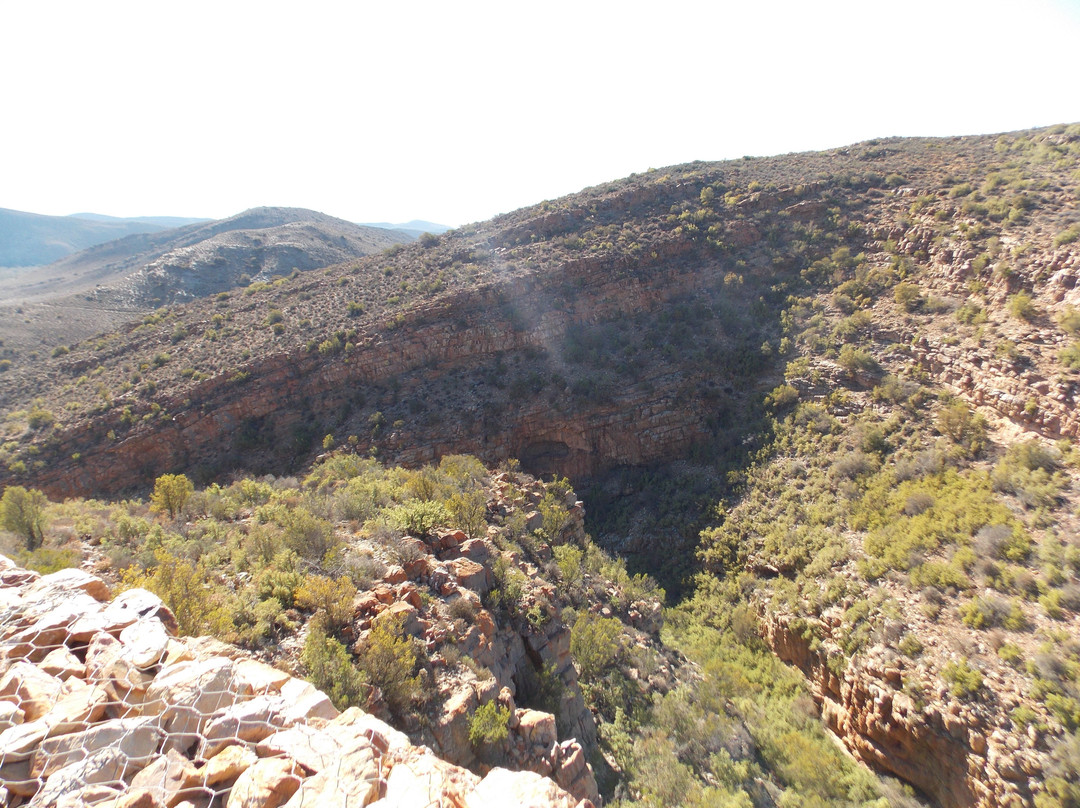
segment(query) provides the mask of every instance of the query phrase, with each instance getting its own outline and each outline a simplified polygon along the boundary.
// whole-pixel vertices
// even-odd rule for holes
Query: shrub
[[[429,536],[436,526],[446,524],[449,520],[449,515],[446,509],[441,503],[434,501],[414,501],[395,508],[391,516],[392,522],[398,527],[411,535],[423,538]]]
[[[219,593],[212,589],[210,573],[202,560],[195,564],[185,559],[174,556],[164,549],[158,549],[155,554],[156,565],[149,573],[142,573],[133,567],[123,573],[123,581],[127,588],[143,587],[157,594],[176,617],[180,633],[184,635],[196,636],[209,633],[219,637],[227,638],[233,629],[233,623],[228,610]]]
[[[262,506],[256,510],[256,517],[259,522],[276,524],[281,528],[284,544],[305,560],[319,564],[330,562],[340,549],[341,543],[336,536],[330,522],[313,514],[302,506],[289,507],[280,503]]]
[[[908,312],[913,312],[922,306],[924,300],[917,286],[914,284],[904,282],[897,285],[894,289],[894,299],[903,311]]]
[[[294,602],[299,608],[311,611],[324,616],[327,630],[336,631],[348,624],[353,616],[353,600],[356,594],[356,588],[348,577],[343,576],[335,580],[325,576],[307,575],[294,595]]]
[[[973,628],[980,629],[1002,626],[1010,630],[1022,630],[1026,625],[1026,620],[1021,606],[1016,602],[1008,603],[996,597],[977,597],[960,607],[959,612],[963,623]]]
[[[987,426],[985,418],[979,414],[974,413],[962,402],[957,402],[943,408],[939,413],[937,419],[937,428],[940,433],[948,437],[956,444],[964,449],[970,454],[977,455],[985,445]]]
[[[622,625],[618,619],[601,617],[588,612],[580,614],[571,629],[571,653],[579,668],[584,681],[589,682],[600,678],[620,658],[622,651],[622,643],[621,639]]]
[[[913,658],[922,653],[924,646],[915,634],[908,632],[901,640],[898,646],[899,651],[906,656]]]
[[[46,575],[63,569],[80,567],[82,555],[75,549],[65,548],[40,547],[36,550],[18,555],[18,562],[24,567]]]
[[[1055,448],[1047,447],[1034,439],[1010,447],[993,471],[993,482],[995,490],[1013,493],[1027,508],[1044,507],[1051,508],[1057,505],[1061,497],[1062,491],[1067,484],[1067,477],[1060,471],[1062,464],[1062,454]]]
[[[778,411],[784,410],[792,406],[798,402],[799,398],[798,390],[793,386],[786,384],[782,384],[772,390],[766,398],[766,404]]]
[[[1064,366],[1071,370],[1080,370],[1080,343],[1075,343],[1059,352],[1059,359]]]
[[[1058,321],[1059,326],[1067,333],[1074,335],[1080,335],[1080,311],[1072,306],[1066,306],[1065,310],[1060,315]]]
[[[28,421],[28,426],[32,429],[39,429],[51,427],[55,420],[54,414],[50,411],[39,406],[35,405],[29,412],[27,417]]]
[[[1080,224],[1075,224],[1056,235],[1053,242],[1055,247],[1061,246],[1072,243],[1080,239]]]
[[[320,620],[312,620],[301,656],[302,663],[307,672],[309,681],[325,693],[340,711],[352,706],[359,706],[364,703],[367,686],[364,674],[354,666],[347,650],[342,643],[327,635],[325,624]]]
[[[859,372],[872,373],[880,371],[880,367],[876,360],[866,351],[845,343],[840,352],[838,362],[849,374],[854,375]]]
[[[184,474],[167,474],[157,477],[151,499],[151,510],[166,514],[173,519],[177,517],[194,490],[194,486]]]
[[[982,687],[983,679],[981,672],[976,668],[970,666],[967,660],[962,659],[958,661],[949,662],[941,671],[942,678],[950,684],[950,691],[956,698],[965,698],[975,693]]]
[[[509,708],[501,706],[493,700],[478,707],[469,719],[469,741],[475,747],[505,742],[509,735],[509,726],[510,712]]]
[[[370,682],[382,691],[387,707],[399,716],[420,693],[420,678],[413,675],[417,658],[411,639],[403,635],[403,622],[401,618],[383,618],[375,623],[357,657],[357,663]]]
[[[21,536],[24,540],[26,550],[33,551],[40,547],[43,541],[46,523],[45,510],[48,500],[42,492],[36,489],[27,489],[21,486],[8,486],[0,500],[0,524],[4,529]]]
[[[458,492],[452,495],[446,504],[449,521],[455,526],[461,529],[471,537],[476,538],[486,528],[487,496],[483,489],[475,490]]]
[[[1037,314],[1037,310],[1034,305],[1032,297],[1028,293],[1021,291],[1009,299],[1007,306],[1010,313],[1013,317],[1027,321],[1033,320]]]

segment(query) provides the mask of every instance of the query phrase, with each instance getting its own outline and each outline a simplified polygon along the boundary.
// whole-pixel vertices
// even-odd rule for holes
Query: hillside
[[[27,267],[42,266],[92,246],[139,233],[153,233],[193,221],[187,220],[182,222],[158,221],[153,218],[141,219],[121,219],[109,217],[89,218],[85,215],[65,216],[50,216],[0,208],[0,267]]]
[[[28,347],[40,345],[43,339],[78,340],[136,320],[162,305],[210,295],[246,284],[334,264],[413,240],[409,235],[395,231],[357,225],[312,211],[290,208],[256,208],[223,220],[201,222],[160,232],[130,236],[90,248],[43,267],[0,280],[0,296],[8,325],[0,329],[0,337],[8,344]]]
[[[593,536],[660,578],[672,596],[667,640],[696,662],[702,676],[655,710],[619,711],[621,678],[593,689],[602,747],[621,775],[622,798],[651,805],[697,804],[722,786],[754,805],[771,805],[780,792],[754,790],[745,760],[764,761],[776,784],[830,804],[866,804],[885,791],[839,767],[813,765],[824,753],[789,726],[749,720],[767,707],[749,693],[771,681],[768,698],[808,723],[815,714],[858,760],[900,779],[932,804],[1074,806],[1078,801],[1080,577],[1077,396],[1080,375],[1080,125],[997,136],[874,141],[828,152],[675,167],[636,176],[346,263],[159,310],[136,326],[36,355],[10,351],[1,377],[4,483],[40,487],[54,497],[145,492],[158,474],[178,470],[206,483],[236,472],[286,474],[333,447],[415,467],[466,451],[492,465],[516,457],[532,473],[567,475],[583,493]],[[746,722],[751,753],[736,754],[736,726],[707,727],[706,704]],[[788,689],[777,656],[799,669],[809,690]]]

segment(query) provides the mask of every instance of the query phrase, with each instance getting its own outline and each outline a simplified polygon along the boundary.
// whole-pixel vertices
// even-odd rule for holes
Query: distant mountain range
[[[17,268],[45,266],[85,249],[130,235],[155,233],[170,229],[211,222],[212,219],[168,216],[117,217],[87,212],[63,216],[53,216],[0,208],[0,268]],[[425,232],[442,234],[451,228],[423,220],[412,220],[404,223],[360,223],[360,227],[400,231],[415,239]],[[10,271],[2,274],[10,276],[19,273]]]
[[[405,231],[359,225],[310,210],[262,206],[222,220],[202,220],[166,230],[144,221],[142,227],[158,227],[152,232],[137,232],[83,249],[45,266],[10,270],[0,280],[0,304],[28,308],[18,327],[0,328],[0,338],[15,344],[49,337],[36,331],[35,322],[53,332],[61,320],[63,332],[74,339],[109,328],[162,305],[185,301],[280,276],[342,263],[415,240]],[[31,310],[44,307],[51,313],[47,320],[36,319]],[[16,214],[7,220],[14,228],[20,220]],[[36,217],[64,222],[67,217]],[[75,223],[98,224],[73,217]]]
[[[0,267],[21,267],[45,265],[86,248],[134,234],[156,232],[205,220],[168,217],[117,218],[92,214],[78,214],[71,216],[50,216],[0,208]]]
[[[417,238],[424,233],[430,233],[438,235],[453,229],[451,227],[422,220],[411,220],[408,222],[395,224],[383,222],[373,223],[361,223],[365,226],[396,230],[404,232]]]

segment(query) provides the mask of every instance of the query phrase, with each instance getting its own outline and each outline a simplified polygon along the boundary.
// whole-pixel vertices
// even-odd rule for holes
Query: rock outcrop
[[[843,655],[831,633],[841,624],[839,615],[813,622],[782,615],[767,615],[762,624],[764,639],[780,658],[796,666],[805,676],[826,725],[860,761],[912,784],[942,808],[989,808],[1017,804],[1029,805],[1041,779],[1046,758],[1046,739],[1036,732],[1020,735],[1013,730],[1005,705],[1007,688],[999,686],[984,691],[986,700],[974,702],[953,697],[940,681],[924,682],[907,660],[879,645],[841,665],[830,665],[830,659],[843,661]],[[913,692],[927,703],[917,705]]]
[[[342,713],[316,688],[220,642],[177,637],[175,619],[158,598],[145,590],[127,590],[113,600],[107,584],[88,573],[70,569],[40,577],[0,557],[0,803],[38,807],[89,805],[157,808],[165,806],[241,806],[245,808],[376,805],[381,807],[441,804],[464,806],[589,806],[538,773],[492,768],[483,778],[443,760],[376,717],[354,707]],[[558,746],[548,717],[518,710],[519,734],[556,753],[550,773],[571,780],[582,771],[581,747]]]

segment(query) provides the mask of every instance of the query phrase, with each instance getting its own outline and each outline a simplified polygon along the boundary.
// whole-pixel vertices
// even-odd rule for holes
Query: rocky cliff
[[[988,807],[1030,803],[1043,779],[1048,741],[1037,731],[1018,735],[1006,711],[1020,705],[1016,684],[1001,674],[984,701],[975,704],[952,696],[932,673],[879,644],[846,666],[831,666],[828,661],[841,655],[837,639],[842,620],[837,613],[809,626],[786,615],[773,615],[764,622],[764,638],[781,658],[797,666],[806,676],[824,722],[860,761],[913,785],[942,808]],[[825,638],[812,644],[815,635]]]
[[[339,714],[325,693],[228,645],[205,638],[176,638],[176,620],[158,598],[145,590],[129,589],[114,599],[104,581],[79,570],[66,570],[42,577],[0,558],[0,667],[0,785],[4,805],[56,806],[65,805],[138,806],[299,806],[314,802],[327,805],[455,805],[588,806],[538,774],[493,768],[482,778],[441,759],[380,720],[354,707]],[[553,735],[529,713],[518,713],[518,729],[533,741],[554,743]]]

